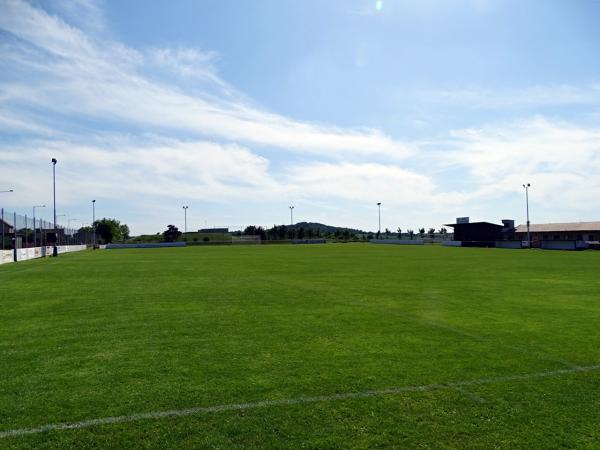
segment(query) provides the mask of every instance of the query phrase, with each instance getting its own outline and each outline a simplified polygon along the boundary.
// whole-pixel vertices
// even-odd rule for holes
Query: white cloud
[[[202,198],[208,202],[245,197],[249,189],[257,195],[265,195],[277,186],[268,173],[269,162],[246,148],[233,144],[223,145],[210,142],[198,141],[186,142],[160,139],[143,142],[124,139],[103,140],[92,145],[79,142],[36,140],[0,146],[0,164],[6,172],[6,181],[17,186],[16,194],[24,204],[49,196],[47,188],[31,181],[48,179],[49,162],[52,157],[59,159],[60,197],[62,202],[68,204],[84,200],[92,191],[114,198],[156,196],[164,198]]]
[[[600,209],[600,179],[595,175],[600,172],[600,128],[588,128],[567,123],[552,121],[539,117],[512,123],[491,125],[477,129],[466,129],[453,132],[454,142],[445,144],[451,147],[441,157],[445,163],[468,169],[478,187],[468,196],[473,200],[493,199],[522,190],[522,184],[528,182],[533,184],[535,198],[548,208],[563,216],[573,212],[587,211],[590,217]]]
[[[402,168],[397,166],[372,163],[358,163],[344,162],[339,164],[327,163],[319,163],[297,166],[290,169],[286,178],[294,188],[296,196],[327,198],[336,198],[370,204],[380,201],[395,205],[404,205],[417,204],[430,201],[435,189],[433,182],[427,177]]]
[[[149,59],[158,65],[164,66],[178,75],[187,78],[192,78],[196,77],[214,80],[218,80],[217,70],[215,66],[218,56],[216,52],[203,52],[197,49],[180,47],[165,47],[163,48],[152,48],[148,50]]]
[[[310,152],[330,157],[346,154],[383,155],[393,158],[403,158],[412,151],[408,146],[391,138],[380,131],[371,129],[350,129],[298,121],[263,110],[231,96],[219,97],[212,93],[192,95],[181,90],[175,85],[161,83],[143,75],[145,61],[143,53],[114,42],[106,41],[99,42],[81,30],[67,24],[59,18],[18,0],[6,0],[5,14],[0,17],[0,27],[48,54],[40,63],[38,56],[33,61],[30,53],[21,51],[19,64],[35,70],[34,75],[39,77],[34,86],[25,81],[18,84],[12,95],[14,101],[37,108],[45,108],[56,113],[72,115],[83,115],[105,121],[124,121],[144,127],[177,130],[229,140],[277,147],[283,151]],[[167,49],[150,50],[150,59],[182,74],[202,74],[206,77],[212,77],[218,84],[225,85],[216,75],[213,64],[214,55],[188,49]]]
[[[457,105],[462,108],[487,109],[536,108],[547,106],[576,105],[595,105],[600,106],[600,84],[592,83],[584,86],[578,86],[567,84],[559,84],[539,85],[520,88],[505,88],[491,89],[475,86],[441,90],[422,91],[417,94],[419,98],[427,101],[444,104]]]

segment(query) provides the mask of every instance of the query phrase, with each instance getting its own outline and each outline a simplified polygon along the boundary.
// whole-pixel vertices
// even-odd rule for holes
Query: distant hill
[[[328,233],[326,232],[334,233],[336,230],[342,232],[347,230],[355,234],[359,234],[366,233],[362,230],[344,227],[338,227],[319,223],[311,222],[297,222],[293,226],[287,225],[285,226],[297,229],[302,228],[306,231],[310,229],[314,231],[318,230],[323,233]]]

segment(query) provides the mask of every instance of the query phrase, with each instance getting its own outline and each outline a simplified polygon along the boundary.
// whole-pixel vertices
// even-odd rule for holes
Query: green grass
[[[304,246],[200,247],[165,249],[95,251],[0,266],[0,431],[137,413],[445,383],[546,372],[600,364],[600,252],[556,252],[348,244]],[[1,448],[137,447],[158,448],[391,448],[515,448],[600,447],[600,370],[538,378],[500,381],[450,388],[227,411],[105,425],[0,439]]]

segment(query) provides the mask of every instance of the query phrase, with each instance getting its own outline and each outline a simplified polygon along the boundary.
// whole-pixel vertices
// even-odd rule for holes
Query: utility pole
[[[58,241],[56,207],[56,194],[55,171],[55,167],[58,159],[52,158],[51,163],[52,161],[53,173],[53,199],[54,221],[54,235],[55,235],[53,251],[53,256],[56,257],[58,256],[57,240]]]
[[[96,241],[95,222],[95,204],[96,200],[94,198],[92,201],[92,222],[93,242],[93,247],[95,250]]]
[[[183,206],[184,214],[184,233],[187,233],[187,209],[190,207],[188,206]]]
[[[527,222],[527,232],[528,248],[532,249],[531,248],[531,242],[530,225],[529,208],[528,191],[531,185],[530,183],[526,183],[528,184],[523,184],[524,189],[525,187],[526,195],[526,202]]]
[[[381,230],[381,202],[379,202],[377,203],[378,209],[378,234],[380,238]]]

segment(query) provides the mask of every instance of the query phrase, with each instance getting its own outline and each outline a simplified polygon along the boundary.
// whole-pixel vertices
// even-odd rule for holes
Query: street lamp
[[[95,222],[95,204],[96,200],[94,198],[92,201],[92,224],[93,240],[93,244],[95,250],[96,241]]]
[[[58,239],[57,228],[56,203],[56,194],[55,171],[55,167],[57,162],[57,158],[52,158],[51,163],[52,161],[53,173],[53,199],[54,221],[54,229],[55,239],[53,250],[53,256],[56,257],[58,256],[58,252],[57,243]]]
[[[37,246],[36,245],[36,219],[35,212],[36,208],[44,208],[47,206],[45,205],[36,205],[34,206],[33,207],[33,247]],[[40,234],[41,232],[41,226],[40,228]],[[43,239],[40,239],[40,243],[41,241]]]
[[[379,202],[377,203],[378,209],[378,235],[380,235],[381,231],[381,202]]]
[[[188,206],[183,206],[184,214],[184,233],[187,233],[187,209],[190,207]]]
[[[523,184],[524,189],[525,187],[526,195],[526,201],[527,221],[527,232],[528,248],[531,248],[531,242],[530,225],[529,208],[528,191],[531,185],[530,183],[526,183],[528,184]]]
[[[291,223],[292,227],[294,225],[293,216],[293,212],[294,206],[289,206],[291,219]]]

